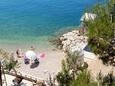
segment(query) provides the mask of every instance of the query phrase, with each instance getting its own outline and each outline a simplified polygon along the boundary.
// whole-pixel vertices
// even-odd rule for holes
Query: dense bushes
[[[115,53],[111,53],[109,52],[114,52],[115,50],[115,49],[113,49],[114,46],[112,45],[112,41],[115,41],[114,38],[114,25],[113,27],[114,22],[111,21],[111,9],[113,8],[113,4],[115,4],[115,0],[110,0],[110,1],[103,5],[102,4],[98,4],[93,8],[90,10],[88,11],[94,13],[98,16],[94,19],[94,20],[86,22],[85,22],[88,28],[88,42],[92,51],[96,54],[98,54],[103,61],[104,63],[112,63],[112,62],[115,63],[115,62],[112,61],[110,62],[110,58],[109,60],[110,57],[115,57]],[[115,60],[115,58],[112,59]]]
[[[16,60],[15,62],[14,56],[9,53],[6,51],[2,49],[0,49],[0,57],[2,64],[3,67],[6,72],[8,72],[12,69],[13,69],[15,73],[17,71],[13,68],[18,68],[19,66],[19,62],[18,64]]]
[[[94,80],[93,76],[92,76],[90,71],[87,70],[87,66],[85,69],[83,65],[82,67],[82,64],[77,63],[78,58],[80,58],[78,53],[76,54],[70,54],[70,52],[68,56],[68,53],[65,61],[64,59],[62,62],[62,70],[57,74],[56,78],[58,82],[58,86],[115,86],[115,82],[114,77],[112,73],[109,73],[109,74],[105,76],[100,72],[97,76],[97,78],[95,77],[96,80]],[[51,85],[54,86],[56,85]]]
[[[91,81],[91,76],[89,71],[85,70],[83,71],[78,75],[77,79],[73,80],[71,86],[97,86],[97,83],[92,80]]]
[[[83,66],[84,62],[83,64],[81,60],[81,62],[78,62],[78,60],[80,57],[79,58],[79,53],[78,52],[70,53],[68,51],[67,55],[66,60],[63,60],[62,63],[62,71],[58,73],[56,77],[59,84],[59,86],[77,86],[77,85],[74,84],[80,84],[78,85],[79,86],[83,86],[83,85],[79,85],[82,83],[82,81],[84,85],[85,86],[85,84],[90,83],[90,73],[86,71],[86,68],[89,66],[86,66],[87,64]]]

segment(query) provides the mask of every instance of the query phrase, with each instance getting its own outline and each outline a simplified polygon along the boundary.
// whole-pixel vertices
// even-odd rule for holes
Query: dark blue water
[[[63,31],[69,28],[77,27],[80,23],[80,18],[82,15],[84,11],[87,7],[91,7],[93,5],[98,1],[96,0],[0,0],[0,40],[3,41],[5,40],[5,42],[8,40],[12,41],[30,39],[28,40],[37,39],[37,40],[41,37],[47,37],[52,35],[59,31]],[[43,42],[43,39],[42,40]]]

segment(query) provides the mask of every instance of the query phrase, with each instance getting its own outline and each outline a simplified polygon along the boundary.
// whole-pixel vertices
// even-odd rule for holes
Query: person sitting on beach
[[[24,56],[21,50],[22,49],[17,49],[16,52],[18,58],[20,58]]]
[[[39,59],[37,55],[36,58],[34,61],[31,61],[32,65],[34,63],[36,63],[34,64],[39,63]],[[35,52],[35,47],[33,46],[31,46],[30,49]]]

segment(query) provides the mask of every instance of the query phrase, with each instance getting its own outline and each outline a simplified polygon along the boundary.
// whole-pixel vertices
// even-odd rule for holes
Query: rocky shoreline
[[[65,33],[59,37],[55,40],[53,41],[54,45],[55,43],[57,47],[58,45],[58,48],[62,49],[64,52],[68,51],[72,51],[73,52],[77,50],[83,50],[88,43],[87,41],[88,37],[86,35],[82,34],[81,34],[79,29],[75,30],[73,30],[69,32]]]

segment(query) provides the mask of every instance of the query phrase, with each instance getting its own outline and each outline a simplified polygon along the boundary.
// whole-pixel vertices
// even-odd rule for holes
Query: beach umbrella
[[[26,58],[27,58],[31,60],[35,60],[37,58],[37,54],[33,51],[32,50],[28,50],[25,54]]]

